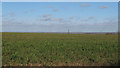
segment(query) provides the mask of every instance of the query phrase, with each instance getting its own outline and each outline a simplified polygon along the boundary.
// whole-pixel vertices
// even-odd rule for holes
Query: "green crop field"
[[[105,65],[109,66],[118,64],[118,35],[116,34],[108,34],[110,35],[102,34],[64,34],[46,33],[11,33],[3,32],[2,35],[2,64],[5,66],[19,66],[17,65],[24,66],[63,66],[90,66],[96,66],[100,65],[104,66]]]

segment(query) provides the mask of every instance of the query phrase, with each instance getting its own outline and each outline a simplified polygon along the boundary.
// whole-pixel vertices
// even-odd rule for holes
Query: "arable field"
[[[118,64],[118,35],[116,34],[112,35],[114,34],[107,35],[105,34],[64,34],[46,33],[11,33],[3,32],[2,35],[2,63],[3,65],[12,66],[19,66],[17,65],[24,66],[63,66],[90,66],[100,66],[98,65],[107,66],[105,65],[109,66]]]

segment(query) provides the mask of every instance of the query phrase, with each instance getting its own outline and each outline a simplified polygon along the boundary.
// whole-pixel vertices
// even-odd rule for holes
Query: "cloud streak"
[[[112,22],[108,21],[108,22],[99,23],[93,24],[89,25],[91,24],[80,24],[74,25],[76,24],[69,24],[63,23],[65,24],[58,23],[60,24],[54,23],[56,24],[53,23],[49,24],[51,23],[45,24],[40,24],[26,25],[17,25],[5,26],[3,27],[3,31],[10,31],[14,32],[14,31],[29,32],[35,32],[33,31],[38,32],[67,32],[68,29],[70,29],[70,32],[105,32],[103,31],[108,32],[112,30],[113,31],[117,31],[117,27],[118,28],[116,23],[118,23],[114,21]]]
[[[88,7],[92,5],[88,4],[80,4],[80,6],[83,6]]]
[[[55,8],[55,6],[48,6],[45,8]]]
[[[51,22],[52,21],[58,22],[62,22],[66,21],[62,18],[56,18],[51,16],[53,15],[48,14],[44,14],[44,16],[43,14],[41,18],[40,16],[40,21],[47,21]]]
[[[109,31],[113,30],[111,31],[117,31],[118,26],[117,24],[117,20],[112,18],[107,18],[107,21],[105,18],[103,22],[98,22],[94,21],[94,23],[91,23],[90,24],[90,20],[96,18],[93,16],[89,16],[87,19],[87,21],[89,21],[89,22],[86,22],[81,23],[81,21],[75,22],[76,21],[71,21],[69,18],[75,19],[73,18],[76,18],[72,16],[68,18],[69,19],[59,18],[51,17],[53,16],[49,14],[45,14],[43,15],[42,15],[41,19],[42,21],[46,21],[49,23],[40,22],[42,23],[37,23],[33,22],[32,24],[27,22],[21,21],[17,21],[14,19],[3,19],[3,31],[9,31],[13,32],[18,31],[25,32],[29,31],[27,32],[35,32],[33,31],[38,32],[50,32],[48,31],[55,32],[66,32],[68,28],[69,28],[71,32],[87,32],[89,31],[94,32],[98,31],[97,32]]]
[[[60,10],[56,9],[53,9],[54,12],[58,12]]]
[[[14,14],[16,13],[13,12],[9,13],[10,18],[11,17],[16,15]]]
[[[105,5],[106,6],[98,6],[98,8],[105,9],[109,7]]]
[[[83,21],[87,22],[92,20],[96,17],[92,16],[90,16],[86,19],[82,19],[81,21]]]

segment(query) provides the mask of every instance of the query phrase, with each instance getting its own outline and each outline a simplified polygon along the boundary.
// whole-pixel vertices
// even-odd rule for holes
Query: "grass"
[[[24,66],[45,66],[43,65],[48,66],[79,66],[77,65],[84,66],[96,66],[94,65],[100,66],[100,65],[104,66],[116,65],[118,62],[118,35],[112,35],[114,34],[109,35],[101,34],[62,34],[44,33],[6,33],[4,32],[2,36],[2,56],[3,54],[2,61],[3,65],[12,66],[19,66],[17,65]]]

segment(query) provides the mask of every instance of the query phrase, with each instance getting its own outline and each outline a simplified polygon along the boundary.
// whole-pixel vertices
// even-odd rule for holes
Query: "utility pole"
[[[68,35],[69,33],[69,28],[68,30]]]

